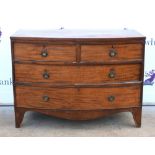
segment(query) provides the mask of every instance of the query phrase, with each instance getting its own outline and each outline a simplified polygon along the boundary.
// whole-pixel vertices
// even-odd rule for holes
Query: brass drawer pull
[[[115,96],[109,96],[108,99],[109,102],[113,102],[115,100]]]
[[[110,57],[115,57],[117,55],[117,51],[114,49],[110,49],[109,54]]]
[[[41,52],[41,56],[43,57],[47,57],[48,56],[48,52],[47,49],[43,49]]]
[[[43,74],[43,78],[46,79],[48,79],[50,76],[48,72],[44,72]]]
[[[42,97],[43,101],[48,102],[49,101],[49,97],[46,95],[45,95]]]
[[[109,74],[109,78],[115,78],[116,74],[115,71],[110,71]]]

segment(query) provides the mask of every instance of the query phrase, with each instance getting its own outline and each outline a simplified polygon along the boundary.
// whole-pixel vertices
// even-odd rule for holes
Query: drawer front
[[[124,44],[122,45],[85,45],[81,46],[81,61],[89,61],[96,62],[113,61],[122,61],[129,60],[142,59],[143,57],[143,45],[141,44]]]
[[[118,65],[114,65],[96,66],[63,66],[43,65],[22,64],[15,64],[15,81],[18,82],[40,82],[61,83],[72,83],[70,84],[79,83],[95,83],[112,82],[133,81],[139,81],[141,77],[141,65],[139,64]]]
[[[14,54],[15,60],[28,60],[45,61],[68,61],[72,62],[76,60],[76,50],[75,46],[71,45],[49,45],[45,46],[40,44],[35,44],[15,43],[14,46]]]
[[[29,87],[19,86],[15,88],[16,94],[16,106],[19,107],[32,108],[49,109],[53,109],[74,110],[87,110],[104,109],[123,108],[134,107],[140,106],[140,86],[133,86],[114,88],[79,88],[81,89],[73,88],[49,88]]]

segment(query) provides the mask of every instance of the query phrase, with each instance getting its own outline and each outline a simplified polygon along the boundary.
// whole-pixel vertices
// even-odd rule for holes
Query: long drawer
[[[115,45],[82,45],[81,48],[81,59],[82,61],[95,62],[115,61],[119,61],[136,60],[142,60],[143,58],[143,45],[141,44],[117,44]]]
[[[19,107],[32,108],[49,109],[53,109],[74,110],[86,110],[105,109],[122,108],[135,107],[140,106],[140,86],[136,85],[138,86],[119,87],[111,88],[58,88],[26,87],[20,86],[16,87],[15,92],[16,90],[16,106]]]
[[[141,75],[141,65],[139,64],[118,65],[114,65],[96,66],[61,66],[45,65],[19,64],[15,64],[15,81],[18,82],[39,82],[60,83],[72,83],[70,84],[79,83],[101,83],[106,82],[110,83],[113,82],[134,81],[140,81]]]
[[[67,61],[72,62],[76,60],[76,47],[73,45],[52,45],[48,44],[48,45],[39,44],[21,43],[15,43],[14,46],[14,54],[15,60],[20,60],[20,61],[24,60],[33,61],[31,60],[40,61],[63,61],[63,62]]]

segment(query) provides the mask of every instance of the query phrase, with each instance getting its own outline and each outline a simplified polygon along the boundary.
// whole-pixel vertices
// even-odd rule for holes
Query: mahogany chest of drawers
[[[94,119],[120,112],[131,112],[137,127],[141,127],[142,100],[143,94],[143,81],[144,57],[145,37],[134,30],[116,30],[112,31],[92,30],[66,30],[39,31],[18,31],[11,37],[12,57],[13,70],[15,114],[16,127],[19,127],[23,119],[25,111],[35,111],[62,118],[74,120],[85,120]]]

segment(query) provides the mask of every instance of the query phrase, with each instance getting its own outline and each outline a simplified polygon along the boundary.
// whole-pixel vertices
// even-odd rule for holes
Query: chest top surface
[[[30,39],[37,39],[41,38],[46,39],[108,39],[112,38],[113,39],[134,38],[145,38],[143,35],[138,32],[134,30],[94,30],[96,29],[90,30],[86,30],[66,29],[59,29],[55,30],[19,30],[14,34],[11,37],[11,39],[17,39],[21,38]]]

